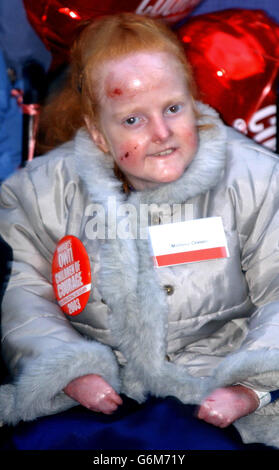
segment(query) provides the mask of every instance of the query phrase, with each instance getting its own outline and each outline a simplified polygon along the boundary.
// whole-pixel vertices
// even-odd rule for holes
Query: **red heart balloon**
[[[276,146],[276,94],[279,59],[279,25],[266,15],[263,11],[255,10],[233,9],[197,16],[190,19],[179,29],[178,34],[185,47],[185,52],[193,68],[196,81],[203,101],[218,110],[225,122],[251,137],[258,142],[274,150]]]
[[[94,18],[102,15],[118,13],[124,11],[147,15],[158,18],[162,18],[171,24],[187,16],[192,10],[202,0],[101,0],[68,0],[64,1],[56,0],[24,0],[24,3],[28,18],[30,22],[48,49],[52,52],[53,58],[52,68],[56,67],[60,64],[68,61],[69,48],[72,43],[77,26],[82,21]]]

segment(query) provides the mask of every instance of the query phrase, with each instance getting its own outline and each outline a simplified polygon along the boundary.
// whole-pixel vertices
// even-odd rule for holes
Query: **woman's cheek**
[[[196,150],[198,146],[198,134],[196,128],[195,129],[189,132],[189,136],[190,144],[192,147],[192,148]]]
[[[131,167],[136,164],[137,158],[139,154],[139,145],[136,143],[129,143],[131,144],[127,144],[119,149],[117,158],[119,163],[122,168],[125,167]]]
[[[184,132],[184,136],[185,142],[189,148],[193,149],[194,151],[197,149],[198,145],[198,134],[196,128],[193,128],[189,129],[189,128]]]

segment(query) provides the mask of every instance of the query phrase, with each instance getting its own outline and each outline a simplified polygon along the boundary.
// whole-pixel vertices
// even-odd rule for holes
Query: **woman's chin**
[[[185,170],[184,168],[179,171],[177,170],[173,171],[169,171],[164,173],[156,174],[152,177],[151,175],[147,178],[134,177],[130,175],[127,175],[127,178],[132,187],[136,190],[152,189],[164,184],[175,182],[177,180],[183,175]]]
[[[177,171],[169,172],[165,174],[162,174],[158,179],[158,183],[169,183],[173,182],[177,180],[181,177],[185,170],[183,168],[183,171]]]

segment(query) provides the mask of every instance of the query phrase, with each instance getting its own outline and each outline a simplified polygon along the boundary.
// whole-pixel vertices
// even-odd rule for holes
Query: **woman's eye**
[[[181,105],[177,104],[175,105],[170,106],[167,110],[167,113],[172,114],[174,114],[180,111],[181,107]]]
[[[130,117],[124,121],[125,124],[129,126],[132,126],[138,123],[139,122],[139,118],[133,116],[131,117]]]

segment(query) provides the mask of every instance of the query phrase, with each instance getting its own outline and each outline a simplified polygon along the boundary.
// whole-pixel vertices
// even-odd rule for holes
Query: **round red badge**
[[[55,294],[59,305],[65,313],[72,316],[77,315],[85,308],[89,298],[91,287],[91,273],[89,257],[84,246],[80,240],[76,236],[67,235],[60,240],[55,251],[52,264],[52,277]]]

